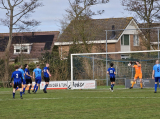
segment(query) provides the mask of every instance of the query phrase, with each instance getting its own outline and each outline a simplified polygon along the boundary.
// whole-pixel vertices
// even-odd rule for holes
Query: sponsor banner
[[[96,84],[95,80],[87,80],[89,81],[86,80],[84,81],[74,81],[73,84],[73,89],[95,89],[96,88]],[[50,81],[48,86],[47,89],[47,90],[54,89],[70,89],[71,87],[71,81]],[[43,90],[45,86],[45,82],[41,82],[40,86],[40,90]]]
[[[89,81],[86,80],[84,81],[73,81],[73,89],[95,89],[96,87],[96,81],[94,80],[87,80]],[[68,81],[68,88],[71,88],[71,81]]]
[[[155,81],[156,80],[150,79],[142,79],[142,83],[144,88],[147,87],[145,88],[150,87],[154,87]],[[128,79],[126,79],[125,82],[125,88],[127,88],[131,87],[133,80],[132,78],[132,80]],[[137,79],[135,84],[134,84],[133,88],[140,88],[140,83],[139,79]]]
[[[50,81],[48,86],[47,89],[47,90],[52,89],[67,89],[68,85],[67,86],[67,81]],[[40,86],[40,90],[44,89],[45,85],[45,82],[41,82]]]

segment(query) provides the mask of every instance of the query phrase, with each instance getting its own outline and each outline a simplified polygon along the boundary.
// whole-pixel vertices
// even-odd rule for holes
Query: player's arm
[[[47,68],[47,73],[48,73],[50,77],[51,75],[48,69]]]
[[[32,76],[28,74],[29,73],[25,71],[25,74],[30,77],[32,78]]]
[[[154,79],[154,75],[155,71],[153,69],[152,74],[152,79]]]
[[[29,72],[26,72],[26,75],[32,78],[32,76],[27,73]]]
[[[141,67],[141,64],[136,65],[139,67]]]

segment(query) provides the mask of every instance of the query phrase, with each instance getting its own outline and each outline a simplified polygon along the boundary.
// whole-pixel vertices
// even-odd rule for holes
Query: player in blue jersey
[[[25,67],[24,71],[25,75],[26,85],[30,84],[29,88],[28,93],[31,94],[30,91],[30,90],[32,86],[32,78],[31,80],[32,76],[31,76],[28,68],[28,64],[25,64],[24,67]]]
[[[33,71],[33,80],[35,77],[35,83],[34,90],[32,92],[36,93],[41,82],[41,75],[42,71],[39,67],[39,65],[37,65],[37,66]]]
[[[20,95],[21,99],[23,99],[22,96],[22,81],[23,83],[22,73],[19,71],[18,70],[19,67],[17,66],[15,66],[15,70],[12,74],[11,78],[11,82],[10,85],[12,85],[12,80],[14,80],[13,84],[14,82],[13,89],[13,98],[15,98],[15,92],[17,87],[21,88],[20,89]]]
[[[110,75],[110,79],[111,85],[110,91],[113,92],[113,88],[115,83],[115,75],[116,73],[114,68],[113,67],[114,64],[112,63],[110,63],[110,66],[112,67],[108,68],[107,75],[108,73]]]
[[[45,82],[45,86],[43,90],[44,93],[48,93],[47,92],[46,90],[49,84],[49,80],[51,80],[49,78],[51,75],[49,71],[49,65],[50,64],[46,63],[46,67],[43,68],[44,78]]]
[[[25,94],[26,82],[24,77],[25,73],[24,75],[24,70],[22,69],[23,67],[24,66],[20,65],[18,71],[20,71],[22,73],[23,83],[23,94]]]
[[[159,60],[156,60],[156,63],[153,67],[152,75],[152,79],[155,79],[155,89],[154,93],[157,93],[157,82],[159,81],[160,84],[160,67]],[[160,85],[159,84],[159,86],[160,86]]]

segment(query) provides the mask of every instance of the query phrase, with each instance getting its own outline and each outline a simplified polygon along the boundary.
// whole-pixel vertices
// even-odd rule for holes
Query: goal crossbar
[[[102,54],[100,55],[109,54],[122,54],[133,53],[137,53],[150,52],[160,52],[160,50],[144,50],[142,51],[132,51],[118,52],[108,52],[94,53],[81,53],[71,54],[71,56],[76,55],[93,55]]]

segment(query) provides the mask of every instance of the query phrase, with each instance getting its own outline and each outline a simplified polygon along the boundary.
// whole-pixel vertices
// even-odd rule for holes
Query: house
[[[141,46],[142,41],[138,34],[142,32],[141,31],[138,26],[133,17],[128,17],[124,18],[117,18],[99,19],[92,19],[91,22],[91,29],[95,29],[97,31],[95,32],[94,33],[94,38],[91,39],[85,42],[88,44],[93,44],[92,48],[91,53],[102,52],[106,52],[106,31],[104,30],[111,30],[109,31],[107,31],[107,51],[110,52],[116,52],[131,51],[135,51],[145,49],[145,48],[142,44]],[[56,41],[54,45],[57,45],[59,48],[59,53],[61,54],[61,58],[65,58],[69,52],[69,49],[70,47],[73,43],[72,38],[70,37],[72,32],[71,31],[72,27],[72,23],[71,22],[61,35],[59,39]],[[120,59],[125,59],[131,57],[127,54],[121,54]],[[79,44],[83,44],[83,42],[82,40],[78,40]],[[135,30],[123,30],[125,29],[137,29]],[[120,29],[122,30],[112,31],[116,29]],[[70,30],[68,33],[67,29],[71,29]]]
[[[17,33],[13,33],[13,37],[11,46],[10,51],[10,62],[14,62],[14,60],[18,57],[23,55],[23,60],[25,60],[31,62],[38,62],[38,58],[41,57],[41,54],[46,52],[47,51],[51,52],[54,45],[54,43],[57,39],[59,34],[59,31],[48,31],[46,32],[29,32]],[[7,45],[9,37],[9,33],[1,33],[0,36],[0,56],[2,60],[3,54],[4,56],[5,49]]]

